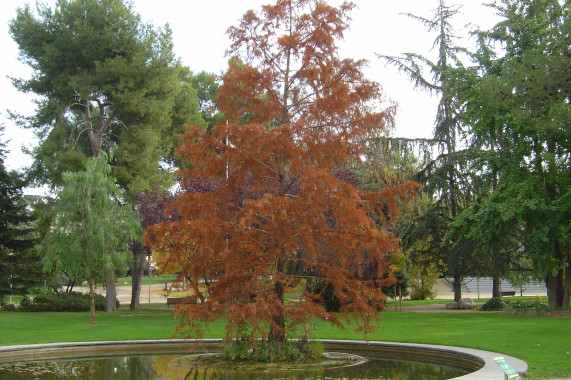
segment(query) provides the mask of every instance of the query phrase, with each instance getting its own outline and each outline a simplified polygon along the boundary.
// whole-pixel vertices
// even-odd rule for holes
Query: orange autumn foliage
[[[325,319],[336,325],[352,317],[359,321],[359,329],[365,333],[372,331],[385,298],[379,288],[388,283],[386,256],[397,249],[397,241],[384,225],[398,215],[398,199],[405,200],[418,189],[417,183],[407,183],[380,193],[364,192],[337,178],[331,173],[360,158],[362,141],[383,133],[392,126],[394,108],[380,109],[380,85],[363,78],[362,69],[365,62],[338,58],[335,40],[342,37],[348,21],[347,12],[354,7],[349,2],[336,9],[316,0],[279,0],[275,5],[264,6],[261,13],[247,12],[238,27],[230,28],[228,33],[234,42],[228,53],[235,55],[218,93],[218,107],[226,114],[227,121],[216,126],[210,134],[195,125],[186,133],[178,153],[193,164],[193,168],[181,171],[183,185],[197,180],[210,185],[184,192],[166,208],[177,219],[148,228],[147,240],[159,254],[161,266],[176,266],[202,301],[195,305],[179,305],[176,311],[184,317],[179,331],[187,337],[200,337],[204,324],[221,317],[228,318],[227,338],[237,337],[245,333],[279,342],[285,339],[287,330],[300,326],[305,327],[315,317]],[[311,279],[332,285],[342,306],[341,314],[326,311],[320,296],[309,292],[307,287],[295,302],[285,299],[286,290],[304,286]],[[207,279],[207,293],[202,293],[197,284]],[[379,229],[371,215],[380,215],[383,226]]]

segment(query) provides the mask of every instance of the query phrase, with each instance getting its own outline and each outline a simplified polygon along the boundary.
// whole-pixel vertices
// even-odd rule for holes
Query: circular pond
[[[201,343],[177,340],[173,341],[150,341],[74,343],[4,347],[0,348],[0,379],[61,379],[66,378],[89,379],[150,379],[154,380],[187,379],[376,379],[419,379],[442,380],[460,377],[464,379],[478,379],[486,369],[487,359],[469,352],[458,351],[445,347],[374,342],[342,341],[324,341],[326,352],[330,353],[328,361],[320,365],[286,366],[251,366],[245,363],[237,363],[231,366],[224,366],[212,361],[207,364],[201,359],[217,351],[220,342],[212,340]]]

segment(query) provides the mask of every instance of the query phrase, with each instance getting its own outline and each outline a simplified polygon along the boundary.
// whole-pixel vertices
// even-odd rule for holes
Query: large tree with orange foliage
[[[416,190],[416,184],[410,183],[378,193],[364,192],[333,175],[348,163],[360,159],[362,142],[383,132],[392,125],[394,108],[381,109],[380,85],[364,78],[362,69],[366,62],[340,58],[335,43],[347,28],[352,3],[344,3],[337,9],[317,0],[278,0],[276,4],[264,6],[261,12],[247,11],[238,26],[227,30],[233,42],[228,54],[233,57],[218,94],[218,106],[227,118],[207,134],[201,127],[193,127],[185,135],[179,153],[194,164],[192,168],[181,172],[184,191],[166,210],[176,216],[177,220],[149,227],[147,239],[160,254],[160,266],[180,269],[180,275],[190,279],[191,288],[204,302],[177,308],[184,318],[179,330],[186,336],[200,336],[203,325],[222,316],[228,318],[227,335],[229,339],[246,333],[280,344],[286,337],[286,331],[297,326],[306,326],[316,316],[337,325],[353,316],[359,321],[359,330],[367,333],[373,328],[384,299],[380,287],[387,283],[385,257],[396,249],[396,240],[385,227],[379,229],[371,215],[378,214],[383,225],[398,214],[397,202]],[[319,296],[305,290],[295,302],[286,301],[286,292],[315,279],[332,286],[342,306],[340,314],[326,312]],[[207,293],[198,284],[208,278]]]

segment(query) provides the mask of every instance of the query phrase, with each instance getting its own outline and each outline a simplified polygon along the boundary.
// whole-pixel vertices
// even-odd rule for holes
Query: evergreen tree
[[[38,283],[38,271],[41,267],[41,263],[33,249],[35,243],[34,220],[22,192],[25,183],[17,172],[7,170],[4,165],[5,153],[5,142],[0,140],[0,303],[3,303],[4,296],[10,294],[17,294],[22,295],[26,294],[30,287]],[[4,126],[0,124],[0,139],[4,133]]]
[[[10,22],[10,31],[20,50],[21,59],[35,71],[31,79],[14,79],[14,84],[19,90],[40,95],[35,115],[29,118],[18,118],[25,127],[33,128],[40,139],[40,145],[33,151],[34,163],[30,174],[38,183],[49,183],[54,189],[63,184],[63,172],[83,170],[86,157],[98,157],[102,151],[113,152],[113,175],[126,192],[127,200],[134,200],[136,194],[155,186],[168,185],[172,182],[172,174],[161,167],[161,160],[171,157],[185,122],[202,123],[194,90],[173,52],[171,32],[168,27],[157,29],[141,21],[129,2],[122,0],[61,0],[54,9],[38,4],[35,14],[29,6],[18,9],[16,17]],[[106,282],[108,312],[115,307],[115,286],[114,272],[110,269]]]
[[[443,244],[450,225],[457,217],[472,201],[473,183],[466,171],[466,157],[458,148],[458,143],[463,132],[460,114],[461,105],[456,96],[457,78],[463,67],[460,56],[466,50],[455,45],[455,33],[451,23],[452,19],[459,11],[459,6],[448,6],[444,0],[439,0],[434,16],[429,19],[409,14],[409,16],[423,23],[429,31],[437,33],[434,45],[438,52],[438,56],[435,62],[426,57],[413,53],[407,53],[399,57],[378,55],[407,75],[417,88],[438,94],[440,98],[435,122],[434,139],[439,148],[440,154],[436,159],[428,163],[419,174],[418,179],[424,186],[424,191],[435,200],[428,212],[409,226],[406,239],[411,247],[418,239],[431,243],[428,247],[435,262],[442,261],[447,263],[449,271],[453,277],[454,298],[457,302],[461,297],[461,280],[470,267],[470,256],[465,254],[468,247],[450,243]],[[424,73],[426,68],[430,70],[431,78]]]

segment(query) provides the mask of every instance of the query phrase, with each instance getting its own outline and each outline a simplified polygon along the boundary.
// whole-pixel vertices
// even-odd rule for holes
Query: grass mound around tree
[[[230,345],[225,347],[222,352],[221,358],[228,361],[233,361],[277,363],[303,363],[314,362],[322,359],[324,350],[323,343],[310,341],[306,335],[298,340],[287,340],[282,343],[275,343],[259,340],[253,341],[248,338],[236,340]]]

